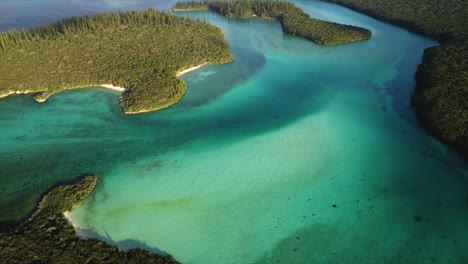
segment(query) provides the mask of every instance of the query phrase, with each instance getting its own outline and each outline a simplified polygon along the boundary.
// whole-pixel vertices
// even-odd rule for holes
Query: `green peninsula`
[[[35,100],[42,102],[55,93],[68,89],[97,86],[126,88],[120,99],[120,105],[126,114],[152,111],[169,106],[179,101],[186,91],[186,83],[178,78],[177,73],[195,66],[211,63],[226,63],[233,60],[227,41],[219,28],[213,26],[202,20],[185,17],[179,17],[169,13],[163,13],[153,9],[148,10],[98,14],[66,19],[53,24],[27,30],[4,32],[0,35],[0,98],[17,93],[36,93]]]
[[[377,18],[400,26],[435,39],[440,42],[441,46],[432,47],[425,50],[422,63],[419,67],[416,76],[416,85],[412,100],[416,113],[424,127],[430,131],[433,135],[460,151],[468,160],[468,26],[468,8],[465,0],[415,0],[411,1],[401,0],[325,0],[329,2],[336,3]]]
[[[8,231],[0,232],[0,263],[20,263],[125,263],[135,263],[174,264],[179,263],[170,256],[163,256],[140,249],[134,249],[124,252],[117,247],[107,245],[101,241],[93,239],[81,239],[77,236],[73,227],[68,223],[64,216],[64,212],[70,211],[74,205],[81,203],[93,190],[98,178],[86,175],[73,184],[60,186],[54,189],[44,196],[38,207],[29,219],[14,229]]]
[[[312,41],[320,45],[334,45],[364,40],[369,39],[372,35],[371,31],[366,29],[354,26],[323,21],[311,18],[293,3],[281,0],[240,0],[230,1],[223,0],[219,1],[213,0],[201,1],[178,2],[173,9],[175,11],[186,11],[211,10],[227,17],[232,18],[246,18],[254,16],[276,18],[281,23],[283,31],[292,35],[302,37]]]

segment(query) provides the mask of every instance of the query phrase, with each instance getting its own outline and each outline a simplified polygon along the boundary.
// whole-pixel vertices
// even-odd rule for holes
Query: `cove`
[[[370,28],[374,35],[369,41],[332,47],[322,47],[305,40],[283,34],[278,21],[266,19],[228,19],[209,12],[180,14],[208,18],[211,23],[221,28],[227,37],[236,60],[231,64],[205,67],[182,77],[188,82],[188,91],[182,101],[172,107],[157,112],[133,116],[123,115],[117,103],[118,93],[95,88],[64,92],[53,96],[44,104],[35,104],[29,96],[16,96],[0,100],[0,159],[1,183],[0,209],[2,220],[21,217],[30,209],[39,193],[53,183],[85,173],[95,173],[101,178],[94,195],[74,211],[73,217],[86,234],[125,248],[140,247],[156,251],[166,251],[183,263],[413,263],[435,260],[444,263],[464,263],[468,257],[467,167],[457,155],[433,139],[419,127],[409,103],[416,67],[420,62],[423,49],[438,43],[341,7],[317,1],[296,1],[311,17]],[[116,1],[97,3],[99,10],[132,9],[152,6],[143,0],[131,6]],[[38,20],[43,21],[55,19],[54,14],[45,12]],[[55,6],[55,1],[41,1],[45,5]],[[169,8],[168,3],[161,3],[161,8]],[[83,1],[83,11],[90,4]]]

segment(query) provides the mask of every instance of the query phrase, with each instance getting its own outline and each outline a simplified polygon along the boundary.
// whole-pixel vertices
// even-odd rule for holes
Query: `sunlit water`
[[[305,40],[283,34],[277,21],[269,19],[229,19],[207,12],[181,14],[208,18],[211,23],[221,28],[227,37],[236,60],[232,64],[209,66],[183,76],[190,88],[181,102],[165,110],[147,114],[126,116],[121,113],[116,92],[94,88],[63,92],[50,98],[45,104],[34,103],[30,96],[16,96],[0,100],[0,170],[1,176],[0,209],[2,220],[20,217],[30,210],[39,194],[53,183],[88,173],[97,174],[100,180],[97,190],[83,205],[76,207],[73,216],[86,234],[126,248],[141,247],[158,252],[167,252],[183,263],[464,263],[468,260],[468,201],[467,168],[457,155],[421,130],[409,104],[415,71],[425,48],[437,44],[430,40],[337,6],[315,1],[299,1],[299,5],[308,13],[317,18],[365,27],[374,31],[370,41],[324,48]],[[169,8],[174,2],[126,1],[73,1],[71,6],[60,1],[8,1],[0,1],[0,29],[35,25],[71,15],[117,9]]]

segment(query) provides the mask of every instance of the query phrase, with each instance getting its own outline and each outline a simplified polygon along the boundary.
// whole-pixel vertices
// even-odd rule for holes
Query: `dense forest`
[[[234,60],[221,30],[201,20],[150,10],[108,13],[69,18],[53,24],[27,30],[4,32],[0,34],[0,97],[17,92],[42,92],[36,96],[36,100],[41,101],[62,90],[104,84],[111,84],[129,89],[120,99],[120,103],[125,113],[134,113],[159,109],[175,103],[182,97],[186,89],[186,83],[176,77],[176,73],[187,68],[205,63],[224,63]]]
[[[441,46],[433,47],[425,50],[422,63],[419,67],[416,76],[416,87],[413,95],[412,102],[418,116],[426,128],[437,137],[456,148],[468,159],[468,32],[468,8],[466,0],[414,0],[410,1],[404,0],[325,0],[330,2],[339,4],[406,28],[412,31],[434,38],[440,42]]]
[[[288,1],[278,0],[223,0],[219,1],[214,0],[179,2],[174,6],[173,11],[211,10],[230,18],[246,18],[254,16],[277,18],[280,22],[284,32],[297,36],[306,38],[320,45],[333,45],[369,39],[372,35],[371,31],[363,28],[323,21],[311,18],[293,3]]]
[[[88,176],[79,179],[74,183],[57,187],[44,196],[37,209],[28,220],[11,230],[0,232],[0,263],[7,263],[11,264],[20,263],[107,263],[111,264],[118,263],[135,263],[174,264],[179,263],[170,256],[162,256],[140,249],[135,249],[125,252],[114,246],[110,246],[101,241],[93,239],[81,239],[77,236],[73,227],[65,220],[63,213],[71,210],[73,206],[82,202],[94,189],[97,181],[96,177]]]

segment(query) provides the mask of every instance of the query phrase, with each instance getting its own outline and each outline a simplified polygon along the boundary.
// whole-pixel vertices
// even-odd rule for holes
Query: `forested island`
[[[17,93],[36,93],[35,100],[42,102],[55,93],[68,89],[97,86],[126,88],[126,92],[120,97],[120,105],[126,114],[152,111],[169,106],[179,101],[186,91],[186,83],[177,77],[177,73],[192,67],[209,63],[226,63],[233,60],[227,41],[219,28],[213,26],[202,20],[165,13],[152,9],[140,11],[118,12],[68,18],[56,23],[26,30],[4,32],[0,34],[0,98]]]
[[[460,151],[467,160],[468,156],[468,36],[468,9],[465,0],[415,0],[411,1],[399,0],[326,0],[326,1],[339,4],[377,18],[403,27],[415,32],[434,38],[440,42],[441,46],[432,47],[425,50],[422,63],[419,67],[416,76],[416,85],[412,99],[412,103],[421,122],[433,135]]]
[[[174,264],[179,263],[170,256],[163,256],[140,249],[134,249],[124,252],[117,247],[107,245],[101,241],[93,239],[80,239],[76,234],[74,229],[64,217],[64,212],[71,211],[73,206],[82,202],[94,189],[98,179],[93,176],[86,176],[80,178],[74,183],[57,187],[43,197],[36,210],[30,218],[15,228],[8,231],[0,232],[0,262],[12,264],[19,263],[132,263]]]
[[[312,18],[301,9],[291,2],[280,0],[233,0],[235,1],[223,0],[219,1],[215,0],[207,0],[203,1],[178,2],[173,9],[175,11],[188,11],[211,10],[229,18],[246,18],[254,16],[276,18],[281,23],[283,31],[292,35],[302,37],[312,41],[320,45],[334,45],[364,40],[369,39],[372,35],[370,30],[354,26],[323,21]]]

